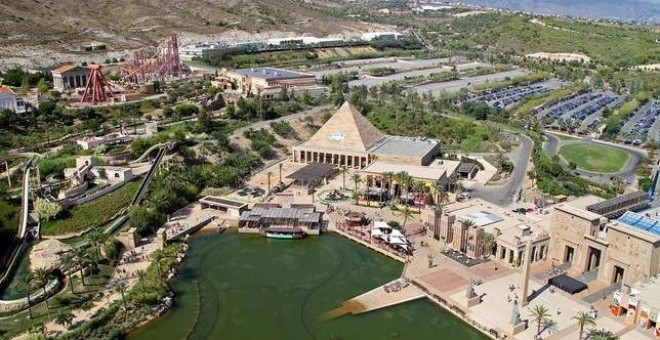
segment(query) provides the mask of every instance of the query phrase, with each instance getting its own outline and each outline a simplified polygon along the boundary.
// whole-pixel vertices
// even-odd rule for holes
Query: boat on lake
[[[298,228],[286,227],[269,227],[264,229],[265,235],[267,238],[280,239],[300,239],[304,237],[306,233],[302,229]]]

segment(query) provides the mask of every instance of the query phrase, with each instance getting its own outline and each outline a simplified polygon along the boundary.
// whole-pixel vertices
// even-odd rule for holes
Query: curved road
[[[606,145],[626,151],[630,156],[624,167],[619,172],[611,173],[600,173],[592,172],[580,169],[573,170],[574,173],[578,173],[584,178],[599,184],[607,184],[611,183],[611,177],[616,176],[620,177],[629,183],[633,183],[636,179],[636,172],[635,170],[638,164],[644,160],[646,156],[645,151],[630,147],[621,146],[611,143],[602,143],[592,139],[591,142]],[[546,132],[545,135],[547,139],[543,144],[543,151],[551,157],[558,154],[559,149],[562,144],[566,144],[583,143],[583,141],[578,139],[577,140],[563,143],[556,135]],[[567,169],[567,165],[564,160],[560,157],[562,165]]]
[[[480,184],[473,187],[472,197],[477,197],[504,207],[508,206],[516,200],[527,172],[527,166],[530,159],[533,146],[533,141],[528,137],[521,134],[517,134],[521,141],[521,144],[518,149],[517,154],[513,157],[514,165],[514,170],[506,183],[502,185],[489,185],[485,186]]]

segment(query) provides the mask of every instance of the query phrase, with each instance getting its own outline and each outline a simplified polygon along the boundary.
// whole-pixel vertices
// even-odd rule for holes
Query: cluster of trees
[[[273,151],[272,147],[275,142],[275,137],[271,134],[265,129],[264,128],[257,130],[249,129],[244,132],[244,136],[250,140],[250,148],[263,158],[269,158],[273,155]]]
[[[24,86],[32,87],[37,86],[41,80],[43,85],[48,81],[52,81],[52,77],[39,72],[32,73],[25,71],[20,68],[11,68],[0,74],[3,79],[1,84],[16,87],[26,87]]]
[[[225,114],[229,117],[235,119],[252,121],[253,120],[269,120],[287,115],[301,111],[306,108],[305,103],[313,104],[313,100],[310,95],[303,96],[302,101],[284,92],[277,100],[272,100],[268,101],[264,100],[260,97],[239,98],[235,104],[229,104],[226,108]]]
[[[296,130],[292,127],[288,121],[280,121],[278,122],[274,122],[270,123],[270,127],[272,128],[274,132],[284,138],[289,139],[299,139],[299,136]]]

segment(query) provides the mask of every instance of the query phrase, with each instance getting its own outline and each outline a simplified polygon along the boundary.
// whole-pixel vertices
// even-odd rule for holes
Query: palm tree
[[[342,175],[342,189],[346,189],[346,183],[345,185],[346,175],[349,171],[349,170],[346,166],[342,166],[339,170],[339,171]]]
[[[479,236],[479,244],[480,242],[483,248],[482,253],[484,257],[490,255],[491,255],[494,244],[495,245],[496,241],[495,237],[493,234],[483,231]]]
[[[31,273],[27,272],[23,274],[22,279],[26,287],[26,294],[28,306],[29,316],[30,319],[32,319],[32,315],[31,306],[32,306],[30,297],[31,289],[31,283],[33,279],[33,277]]]
[[[270,171],[268,172],[267,173],[267,194],[270,194],[271,190],[271,180],[272,172]]]
[[[626,184],[623,179],[619,176],[616,176],[613,180],[610,187],[612,191],[616,194],[622,194],[625,190]]]
[[[145,270],[138,270],[136,273],[138,280],[139,286],[142,294],[143,300],[146,300],[146,296],[145,283],[147,278],[147,274]]]
[[[354,187],[355,199],[355,203],[357,206],[359,199],[358,185],[362,180],[360,174],[356,172],[356,173],[353,174],[351,179],[354,181]]]
[[[127,285],[122,281],[121,281],[115,284],[115,291],[119,293],[120,293],[124,310],[127,310],[126,300],[125,298],[125,294],[127,290]]]
[[[540,335],[541,331],[541,327],[543,323],[548,322],[546,321],[550,319],[550,314],[548,308],[543,305],[536,305],[532,308],[530,316],[533,317],[537,324],[537,330],[536,335]]]
[[[426,182],[422,181],[413,180],[412,183],[413,190],[419,198],[422,194],[423,194],[426,188],[425,183]],[[421,201],[418,207],[418,212],[421,212],[421,205],[422,207]]]
[[[367,206],[371,205],[370,204],[370,188],[373,184],[373,176],[371,175],[367,175],[366,178],[366,192]]]
[[[384,181],[387,182],[387,190],[388,198],[391,197],[392,182],[394,178],[394,173],[392,172],[384,172],[382,176]]]
[[[74,286],[73,281],[71,275],[71,270],[74,263],[74,258],[72,254],[68,253],[65,253],[60,255],[60,263],[62,267],[62,271],[66,273],[69,285],[70,285],[71,293],[75,293],[74,290]]]
[[[71,324],[73,320],[74,316],[71,312],[65,311],[61,311],[56,314],[56,316],[54,322],[57,324],[66,326],[68,328]]]
[[[592,329],[594,330],[589,331],[587,335],[586,339],[593,340],[618,340],[619,338],[620,337],[610,331],[604,329],[598,330]]]
[[[162,275],[161,262],[165,257],[164,253],[160,250],[156,250],[158,251],[153,252],[151,256],[152,260],[156,263],[157,267],[158,276],[159,282],[162,282],[163,277]]]
[[[73,249],[73,254],[74,260],[79,269],[82,283],[83,286],[85,286],[85,279],[84,270],[88,263],[88,259],[86,255],[85,249],[78,247],[74,248]]]
[[[595,320],[588,312],[580,311],[579,311],[576,316],[572,317],[572,319],[577,321],[579,328],[579,335],[578,340],[583,340],[584,331],[585,327],[592,327],[596,325]]]
[[[404,200],[405,202],[405,206],[408,206],[408,199],[409,189],[412,183],[412,178],[407,172],[403,171],[398,173],[395,176],[399,184],[405,198]]]
[[[404,218],[403,219],[402,229],[405,230],[405,226],[407,222],[408,219],[414,216],[414,212],[406,206],[407,207],[405,207],[399,211],[399,216]]]
[[[88,238],[90,243],[95,250],[97,259],[98,258],[100,258],[100,251],[99,246],[103,237],[102,233],[97,229],[93,229],[88,235]]]
[[[38,285],[42,288],[45,302],[47,308],[49,321],[50,319],[50,310],[46,288],[47,285],[52,275],[50,271],[42,267],[43,268],[37,268],[34,274],[34,278]]]

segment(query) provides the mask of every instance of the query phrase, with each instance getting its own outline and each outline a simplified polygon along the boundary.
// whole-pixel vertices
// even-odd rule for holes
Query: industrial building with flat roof
[[[311,95],[316,95],[325,92],[326,88],[316,84],[315,75],[304,73],[273,68],[251,68],[249,69],[241,69],[231,70],[223,69],[221,73],[216,79],[216,85],[226,90],[231,90],[235,88],[242,96],[255,95],[260,96],[265,99],[271,99],[275,98],[285,90],[290,94],[301,95],[306,92]]]

